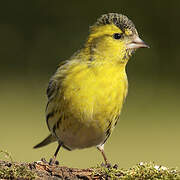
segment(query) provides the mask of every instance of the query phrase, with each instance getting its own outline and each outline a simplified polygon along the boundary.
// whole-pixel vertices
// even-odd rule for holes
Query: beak
[[[137,36],[134,36],[132,40],[128,45],[127,43],[127,49],[133,49],[144,48],[148,48],[150,47],[146,44],[144,44],[146,43]]]

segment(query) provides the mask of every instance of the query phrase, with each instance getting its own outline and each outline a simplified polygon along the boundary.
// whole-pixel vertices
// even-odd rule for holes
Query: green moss
[[[9,179],[35,179],[36,175],[35,177],[35,173],[31,172],[28,168],[22,165],[21,166],[17,165],[13,165],[13,163],[11,167],[8,167],[0,166],[0,178]]]
[[[113,168],[107,168],[103,166],[98,166],[100,165],[96,166],[98,167],[92,168],[93,169],[93,173],[92,175],[94,178],[99,177],[100,179],[104,177],[105,178],[109,177],[109,178],[113,179],[117,179],[117,177],[121,175],[121,170],[120,170]]]
[[[35,179],[35,177],[36,177],[34,172],[30,171],[25,165],[21,164],[17,164],[13,163],[13,160],[11,155],[6,151],[4,151],[0,150],[0,154],[4,154],[4,156],[5,158],[10,160],[10,162],[8,163],[4,161],[4,164],[0,164],[0,178],[3,179]]]
[[[162,166],[155,165],[154,163],[142,163],[142,162],[127,170],[121,169],[108,168],[104,167],[98,166],[95,168],[93,168],[94,172],[93,171],[93,176],[96,177],[98,176],[102,178],[109,178],[113,180],[117,179],[134,180],[180,180],[180,171],[179,171],[175,169],[169,168]]]
[[[180,180],[180,171],[176,169],[164,167],[151,162],[149,163],[144,163],[142,162],[129,169],[119,169],[112,167],[108,168],[103,166],[98,166],[90,169],[93,171],[92,176],[95,179],[109,179],[114,180],[118,179],[129,180]],[[10,159],[10,162],[6,161],[0,161],[0,179],[27,179],[25,180],[31,179],[35,179],[37,176],[35,172],[35,171],[29,169],[29,164],[27,163],[14,163],[11,156],[8,152],[2,151],[0,151],[0,154],[4,153],[4,157]]]

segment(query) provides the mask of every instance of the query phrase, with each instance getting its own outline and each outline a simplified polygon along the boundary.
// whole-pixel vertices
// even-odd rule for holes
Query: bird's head
[[[106,60],[113,61],[118,61],[122,63],[127,61],[131,55],[136,49],[148,47],[139,37],[138,33],[132,21],[130,20],[125,16],[121,14],[113,13],[108,13],[110,14],[105,14],[100,17],[94,25],[90,27],[90,33],[87,41],[85,45],[85,47],[90,50],[89,51],[91,58],[92,62],[93,60],[106,61]]]

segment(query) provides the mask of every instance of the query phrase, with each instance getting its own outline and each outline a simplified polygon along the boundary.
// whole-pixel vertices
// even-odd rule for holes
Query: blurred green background
[[[46,90],[49,80],[55,71],[60,61],[69,58],[74,52],[80,48],[86,39],[88,34],[88,27],[93,24],[100,15],[109,12],[116,12],[126,14],[135,24],[141,37],[152,48],[138,50],[131,60],[129,61],[127,69],[129,81],[129,94],[122,113],[121,118],[113,134],[107,142],[105,148],[108,157],[112,164],[118,163],[120,167],[129,167],[141,161],[154,161],[160,164],[176,167],[180,165],[180,79],[179,37],[180,27],[180,0],[175,0],[170,2],[157,0],[145,1],[120,0],[102,1],[93,0],[89,1],[52,1],[42,0],[20,1],[7,1],[1,2],[0,11],[0,97],[0,149],[10,151],[15,161],[36,161],[43,157],[49,159],[54,152],[57,144],[55,143],[41,149],[35,150],[31,148],[45,137],[49,133],[45,122]],[[73,167],[84,167],[93,166],[102,161],[100,153],[94,148],[79,150],[71,152],[62,149],[57,158],[61,164]],[[4,156],[0,154],[0,160]]]

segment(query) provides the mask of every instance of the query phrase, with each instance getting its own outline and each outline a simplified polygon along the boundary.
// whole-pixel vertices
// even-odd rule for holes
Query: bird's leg
[[[108,161],[104,151],[104,145],[100,145],[98,146],[97,147],[97,148],[101,153],[103,157],[105,162],[105,166],[109,168],[110,167],[111,167],[110,163],[108,163]]]
[[[61,146],[64,144],[60,142],[58,145],[58,146],[54,154],[53,158],[50,159],[49,164],[49,165],[53,165],[54,164],[58,165],[59,163],[60,162],[56,161],[56,158]]]

